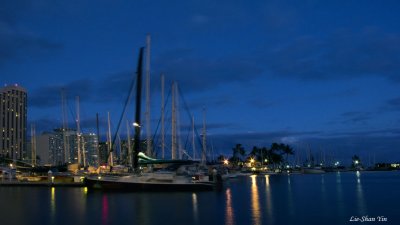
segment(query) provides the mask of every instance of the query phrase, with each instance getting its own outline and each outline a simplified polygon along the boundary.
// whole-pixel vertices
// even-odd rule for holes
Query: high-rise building
[[[0,154],[4,157],[10,158],[16,160],[23,160],[26,149],[26,136],[27,114],[27,93],[25,89],[15,84],[16,85],[10,85],[0,88],[0,129],[1,134],[0,139]]]

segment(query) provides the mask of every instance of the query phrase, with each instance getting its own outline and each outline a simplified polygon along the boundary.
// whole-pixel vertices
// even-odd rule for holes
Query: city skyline
[[[176,80],[200,130],[205,107],[208,139],[215,149],[215,154],[229,154],[236,143],[242,143],[249,152],[252,146],[268,146],[273,142],[282,142],[292,145],[297,153],[304,154],[310,147],[315,154],[322,151],[341,159],[350,161],[351,155],[358,154],[367,162],[369,156],[375,156],[377,161],[400,161],[399,149],[400,141],[400,95],[398,90],[400,83],[400,31],[397,25],[400,4],[395,1],[376,2],[342,1],[329,2],[307,1],[236,1],[187,1],[182,3],[137,1],[96,2],[82,1],[75,3],[43,1],[33,2],[20,0],[6,3],[0,14],[0,66],[1,82],[5,84],[17,83],[28,90],[28,124],[35,123],[38,132],[62,127],[61,90],[65,91],[68,100],[69,122],[73,124],[75,110],[74,97],[80,95],[82,127],[85,132],[95,132],[96,113],[100,114],[102,136],[106,131],[107,111],[111,114],[114,133],[134,74],[139,48],[145,45],[146,34],[151,34],[151,103],[152,132],[156,129],[160,114],[160,74],[165,73],[167,94],[172,81]],[[189,120],[182,119],[182,125],[190,126]]]

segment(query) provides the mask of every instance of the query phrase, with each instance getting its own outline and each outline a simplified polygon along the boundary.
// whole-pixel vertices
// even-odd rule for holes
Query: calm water
[[[293,224],[357,224],[361,222],[349,222],[350,218],[366,216],[373,218],[380,216],[386,217],[388,222],[366,222],[362,224],[400,224],[400,172],[364,172],[360,173],[350,172],[348,173],[332,173],[320,175],[284,175],[240,177],[229,181],[221,191],[215,192],[189,193],[119,193],[87,192],[87,188],[60,188],[0,187],[0,224],[4,225],[21,224],[63,224],[68,225],[91,224],[136,224],[140,225],[155,224],[174,224],[178,225],[193,224],[221,225],[226,224],[255,224],[280,224],[284,225]]]

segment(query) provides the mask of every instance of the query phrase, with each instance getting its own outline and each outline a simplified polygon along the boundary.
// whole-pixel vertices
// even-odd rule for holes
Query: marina
[[[0,187],[0,198],[4,201],[11,202],[7,205],[0,205],[2,220],[6,224],[86,224],[91,223],[104,225],[109,224],[142,224],[146,225],[167,224],[185,224],[236,225],[247,224],[251,225],[264,224],[276,225],[281,224],[318,225],[322,223],[327,225],[352,224],[350,220],[365,217],[378,219],[378,217],[387,218],[386,224],[396,224],[400,219],[397,210],[397,202],[400,198],[400,194],[397,189],[400,184],[400,174],[397,170],[389,172],[348,172],[305,175],[301,174],[285,175],[260,175],[240,176],[225,183],[223,188],[217,191],[205,192],[108,192],[92,191],[86,187],[79,188],[57,187],[44,188],[38,187]],[[29,201],[29,207],[19,207]],[[17,213],[25,215],[16,217]],[[5,212],[11,215],[5,217]],[[374,224],[380,223],[376,220]]]
[[[238,1],[192,0],[177,2],[155,0],[149,1],[49,1],[15,0],[1,2],[0,16],[0,225],[283,225],[400,224],[400,113],[400,30],[399,22],[400,1],[348,1],[270,0]]]

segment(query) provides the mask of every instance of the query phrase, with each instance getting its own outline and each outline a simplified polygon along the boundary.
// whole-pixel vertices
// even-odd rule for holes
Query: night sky
[[[111,112],[113,132],[115,130],[136,69],[139,48],[146,44],[146,34],[151,34],[152,132],[155,132],[160,115],[160,73],[166,73],[166,97],[172,81],[177,81],[182,94],[195,118],[197,129],[201,132],[203,107],[206,111],[208,142],[216,154],[230,154],[235,143],[242,143],[249,153],[251,146],[268,146],[273,142],[283,142],[293,146],[297,154],[304,158],[309,148],[316,154],[324,153],[340,160],[349,161],[352,155],[358,154],[366,164],[375,156],[376,161],[400,161],[400,25],[400,3],[396,1],[264,1],[219,1],[211,0],[163,1],[159,0],[115,1],[104,0],[84,1],[17,0],[1,2],[0,10],[0,82],[4,84],[19,84],[27,89],[29,98],[28,122],[36,124],[37,133],[61,126],[61,88],[68,98],[69,123],[72,128],[75,111],[75,96],[80,96],[81,121],[83,132],[95,132],[95,115],[100,114],[102,135],[106,132],[107,111]],[[190,122],[186,111],[182,110],[180,117],[182,143],[186,142]],[[133,102],[126,117],[129,121],[133,120]],[[185,101],[181,98],[179,105],[183,108]],[[166,104],[170,113],[170,103]]]

